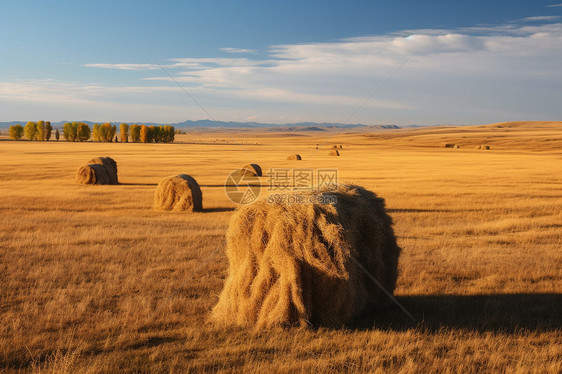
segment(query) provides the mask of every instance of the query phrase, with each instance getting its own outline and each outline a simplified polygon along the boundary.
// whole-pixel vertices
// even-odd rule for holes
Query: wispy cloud
[[[256,53],[256,50],[249,49],[235,48],[228,47],[220,48],[220,50],[221,50],[228,53]]]
[[[149,64],[129,64],[125,63],[117,64],[95,63],[91,64],[85,64],[84,66],[88,67],[103,68],[110,69],[131,70],[135,71],[150,70],[156,70],[161,68],[157,65]]]
[[[557,3],[559,4],[554,4],[546,5],[546,7],[562,7],[562,3]]]
[[[561,18],[560,16],[536,16],[532,17],[528,17],[521,19],[524,21],[552,21],[557,20]]]

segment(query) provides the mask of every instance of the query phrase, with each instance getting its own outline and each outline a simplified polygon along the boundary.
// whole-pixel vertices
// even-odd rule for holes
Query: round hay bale
[[[237,176],[246,176],[257,177],[258,175],[252,170],[247,169],[243,168],[244,169],[237,169],[233,171],[230,175]]]
[[[490,150],[490,146],[488,145],[482,145],[480,149],[483,150]]]
[[[106,168],[102,165],[98,164],[90,164],[81,166],[77,171],[76,176],[76,184],[98,184],[107,185],[112,184],[111,179],[107,172]]]
[[[298,154],[293,154],[289,156],[288,155],[287,160],[302,160],[302,157]]]
[[[117,163],[110,157],[97,157],[90,160],[87,164],[98,164],[102,165],[106,169],[111,182],[110,184],[119,184],[118,179],[118,174]]]
[[[276,202],[273,195],[242,207],[232,216],[227,234],[227,253],[229,264],[229,274],[210,319],[217,324],[226,325],[253,326],[260,329],[278,326],[308,325],[337,327],[347,323],[357,317],[369,306],[386,305],[390,300],[365,272],[362,267],[390,293],[394,291],[398,273],[397,266],[400,252],[392,227],[392,221],[385,211],[384,200],[362,187],[351,185],[345,185],[333,190],[289,194],[286,200]],[[290,203],[298,200],[305,203]]]
[[[261,167],[257,164],[248,164],[244,166],[243,165],[242,169],[246,169],[251,171],[255,173],[256,175],[261,177],[262,175],[262,171]]]
[[[159,182],[154,197],[154,207],[156,210],[177,211],[185,211],[200,212],[203,210],[202,205],[202,193],[198,184],[194,178],[185,174],[181,174],[168,177]]]
[[[330,156],[340,156],[340,154],[337,150],[333,149],[335,150],[331,150],[328,154]]]
[[[443,143],[442,142],[441,147],[446,148],[454,148],[455,146],[455,144],[451,143]]]
[[[455,144],[454,147],[454,149],[458,149],[461,147],[459,145]]]
[[[339,147],[336,145],[332,145],[332,149],[336,149]]]

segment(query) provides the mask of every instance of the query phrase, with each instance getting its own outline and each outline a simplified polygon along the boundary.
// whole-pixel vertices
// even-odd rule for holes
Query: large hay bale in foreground
[[[109,177],[111,181],[112,182],[108,184],[119,184],[118,180],[118,176],[117,163],[110,157],[97,157],[92,159],[87,163],[90,164],[98,164],[103,165],[103,166],[107,171]]]
[[[194,178],[185,174],[178,174],[180,175],[170,176],[160,181],[156,189],[154,200],[154,208],[158,210],[177,211],[185,211],[200,212],[203,210],[202,205],[202,193],[198,184]]]
[[[293,154],[289,156],[288,155],[287,160],[302,160],[302,159],[301,155],[297,154]]]
[[[106,169],[103,165],[97,164],[90,164],[81,166],[77,171],[76,176],[76,184],[99,184],[106,185],[113,184],[111,179]]]
[[[262,176],[262,171],[261,167],[257,164],[248,164],[244,166],[243,165],[242,169],[246,169],[251,171],[253,172],[258,176]]]
[[[328,154],[330,156],[340,156],[340,154],[337,150],[333,149],[335,150],[331,150]]]
[[[217,324],[247,326],[262,328],[277,326],[340,326],[351,321],[362,313],[367,305],[386,305],[389,299],[360,267],[358,263],[389,292],[394,292],[397,276],[397,267],[400,249],[397,245],[392,226],[392,221],[385,211],[384,200],[360,186],[348,185],[339,187],[334,191],[310,192],[287,195],[302,203],[292,203],[288,201],[271,201],[271,196],[240,208],[232,217],[227,235],[227,254],[229,262],[229,273],[217,304],[213,309],[210,319]]]

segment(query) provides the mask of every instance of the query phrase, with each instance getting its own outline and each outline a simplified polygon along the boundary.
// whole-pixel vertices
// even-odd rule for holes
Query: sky
[[[272,123],[325,122],[410,125],[451,124],[481,124],[517,120],[562,120],[562,2],[558,0],[436,1],[402,0],[344,1],[50,1],[1,0],[0,8],[0,121],[72,120],[173,123],[186,120],[251,121]]]

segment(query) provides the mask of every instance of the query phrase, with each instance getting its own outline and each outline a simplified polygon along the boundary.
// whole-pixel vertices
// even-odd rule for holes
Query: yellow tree
[[[122,143],[127,142],[128,142],[128,134],[129,128],[128,124],[124,123],[123,122],[120,126],[120,135],[121,141]]]
[[[9,134],[11,139],[18,140],[22,137],[24,132],[24,128],[19,124],[12,126],[10,126],[9,130]]]
[[[150,128],[147,126],[143,124],[140,128],[140,140],[142,143],[146,143],[150,142]]]
[[[38,121],[36,125],[37,129],[36,136],[36,140],[44,141],[45,140],[46,126],[44,121]]]
[[[34,140],[36,139],[37,127],[36,123],[31,121],[27,123],[24,129],[25,135],[29,140]]]

